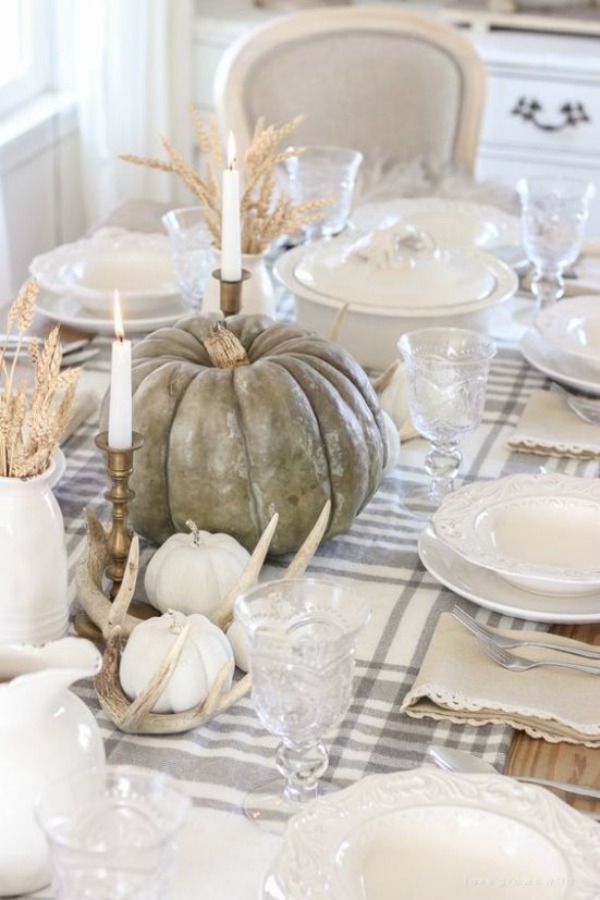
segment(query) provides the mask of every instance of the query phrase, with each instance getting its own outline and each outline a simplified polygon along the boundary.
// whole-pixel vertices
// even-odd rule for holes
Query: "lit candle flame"
[[[229,132],[228,143],[228,169],[234,169],[236,164],[236,149],[235,140],[232,132]]]
[[[120,299],[118,290],[115,289],[114,294],[114,330],[117,338],[122,341],[125,336],[121,308]]]

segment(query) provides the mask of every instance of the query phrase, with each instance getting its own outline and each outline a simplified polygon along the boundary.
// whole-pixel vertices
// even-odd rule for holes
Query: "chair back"
[[[386,5],[308,10],[282,16],[256,29],[233,44],[224,55],[216,72],[215,95],[217,115],[224,134],[232,130],[241,151],[249,143],[257,120],[262,116],[270,124],[282,124],[302,112],[307,117],[289,139],[293,144],[331,144],[361,150],[367,166],[388,167],[421,158],[441,164],[456,163],[468,172],[473,172],[485,99],[485,67],[468,39],[454,27],[428,16]]]

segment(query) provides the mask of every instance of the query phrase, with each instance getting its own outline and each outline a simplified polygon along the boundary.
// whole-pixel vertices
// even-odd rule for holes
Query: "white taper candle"
[[[125,339],[118,290],[114,291],[114,323],[116,339],[112,345],[111,368],[111,379],[109,413],[108,444],[111,449],[129,449],[132,445],[132,386],[131,363],[131,341]]]

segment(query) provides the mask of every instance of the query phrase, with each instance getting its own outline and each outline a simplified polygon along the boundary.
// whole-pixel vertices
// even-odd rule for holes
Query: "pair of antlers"
[[[147,734],[165,734],[180,733],[198,727],[230,706],[249,692],[251,685],[250,676],[246,675],[226,690],[234,664],[231,659],[220,671],[205,700],[195,708],[178,713],[152,713],[152,708],[168,682],[181,656],[187,636],[185,627],[144,690],[133,702],[125,695],[120,685],[119,668],[122,642],[141,621],[128,613],[135,588],[139,566],[139,541],[137,535],[133,537],[121,587],[112,604],[102,590],[103,573],[109,556],[107,533],[95,514],[89,508],[86,512],[88,531],[88,556],[77,568],[77,584],[81,605],[91,620],[97,625],[106,641],[102,670],[95,678],[95,688],[101,705],[118,728],[128,733]],[[233,605],[236,597],[250,588],[258,578],[278,523],[279,514],[275,514],[263,532],[244,570],[211,619],[223,631],[233,619]],[[304,573],[316,551],[329,524],[332,503],[328,500],[313,528],[283,574],[282,578],[300,577]]]

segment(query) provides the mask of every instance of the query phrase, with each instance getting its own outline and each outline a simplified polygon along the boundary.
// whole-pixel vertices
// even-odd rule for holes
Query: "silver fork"
[[[512,653],[498,646],[491,639],[484,639],[480,637],[478,641],[480,647],[490,658],[505,668],[514,671],[525,671],[540,666],[549,666],[573,669],[591,674],[600,675],[600,666],[594,666],[575,663],[564,662],[545,660],[531,660]]]
[[[507,649],[529,645],[550,649],[600,661],[600,648],[575,648],[559,646],[549,641],[507,637],[499,634],[494,630],[480,623],[474,619],[459,606],[455,606],[453,610],[454,617],[478,638],[492,641],[498,646]]]

